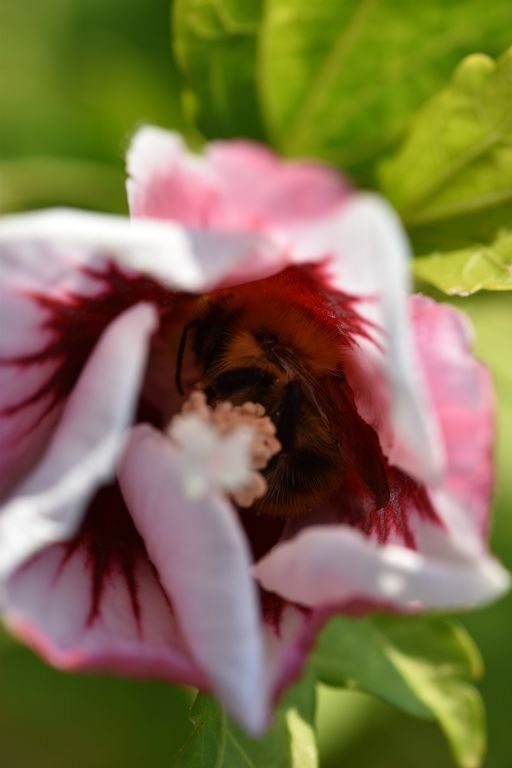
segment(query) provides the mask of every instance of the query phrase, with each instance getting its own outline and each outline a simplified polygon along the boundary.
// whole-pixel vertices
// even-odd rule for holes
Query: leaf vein
[[[321,102],[325,92],[329,87],[341,64],[347,57],[354,45],[360,32],[378,0],[362,0],[356,8],[349,23],[341,29],[339,34],[335,39],[330,52],[315,79],[310,85],[307,97],[295,118],[295,124],[289,127],[288,144],[289,148],[300,146],[309,127],[315,123],[311,119]]]

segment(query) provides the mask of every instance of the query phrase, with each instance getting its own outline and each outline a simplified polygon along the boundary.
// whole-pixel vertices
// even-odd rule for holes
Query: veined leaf
[[[479,768],[485,751],[485,722],[483,706],[477,691],[470,682],[481,674],[481,661],[477,650],[464,630],[442,619],[428,618],[373,617],[357,621],[340,618],[332,620],[322,635],[313,656],[313,667],[320,680],[331,685],[344,685],[376,695],[413,715],[437,720],[448,740],[457,763],[462,768]]]
[[[482,289],[493,290],[512,290],[512,232],[502,232],[494,242],[489,245],[476,246],[445,253],[436,253],[416,259],[413,265],[415,276],[451,295],[468,295]]]
[[[508,33],[504,35],[499,24],[512,24],[512,8],[504,2],[493,3],[491,7],[481,0],[466,0],[462,3],[444,3],[437,0],[427,0],[412,7],[406,2],[384,2],[380,0],[325,0],[321,3],[291,2],[287,0],[273,0],[265,16],[265,64],[270,75],[264,80],[266,116],[270,134],[282,149],[292,155],[313,155],[351,170],[372,161],[397,139],[414,110],[443,83],[443,79],[463,55],[482,48],[498,52],[511,42]]]
[[[318,768],[318,761],[314,727],[315,707],[316,701],[313,677],[307,675],[302,681],[288,692],[278,710],[274,723],[267,733],[259,739],[251,739],[230,721],[215,700],[199,693],[191,710],[191,719],[195,730],[176,758],[172,768]]]
[[[360,180],[380,155],[398,140],[414,111],[440,88],[458,60],[477,49],[496,55],[511,43],[512,9],[509,0],[467,0],[455,3],[427,0],[413,7],[405,0],[326,0],[316,3],[305,0],[177,0],[175,7],[174,44],[179,62],[194,96],[200,125],[206,136],[246,136],[265,139],[286,155],[320,158],[348,170]]]

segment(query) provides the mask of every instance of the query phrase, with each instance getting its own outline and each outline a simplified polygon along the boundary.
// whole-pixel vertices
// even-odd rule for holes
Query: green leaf
[[[246,136],[254,138],[264,138],[264,133],[258,101],[257,85],[258,41],[263,12],[263,0],[174,0],[173,37],[175,57],[187,78],[190,91],[187,95],[188,104],[192,104],[200,128],[210,137]]]
[[[311,675],[307,676],[287,693],[275,716],[275,723],[261,739],[251,739],[229,719],[215,700],[203,694],[198,694],[191,712],[191,719],[195,730],[176,758],[172,768],[318,768],[318,761],[314,727],[316,699],[314,681]]]
[[[377,0],[322,0],[319,4],[305,0],[176,0],[174,23],[175,53],[195,98],[200,125],[207,136],[248,136],[265,138],[280,151],[291,156],[308,156],[323,159],[362,178],[375,159],[396,142],[416,109],[441,87],[457,62],[476,49],[496,55],[509,45],[512,10],[509,0],[468,0],[451,4],[440,0],[425,0],[411,11],[406,0],[391,3]]]
[[[373,620],[362,620],[354,621],[340,617],[332,620],[322,634],[313,655],[313,667],[320,681],[330,686],[360,689],[373,694],[417,717],[431,718],[431,714],[427,707],[417,698],[388,656],[385,638]]]
[[[373,694],[416,716],[437,720],[448,740],[457,763],[462,768],[476,768],[481,765],[485,749],[485,723],[483,705],[477,691],[470,682],[481,674],[481,661],[477,650],[464,630],[443,619],[431,618],[373,617],[357,621],[341,618],[333,619],[321,636],[313,657],[313,667],[319,679],[329,685],[344,685]]]
[[[489,245],[475,246],[446,253],[436,253],[416,259],[413,266],[416,277],[429,283],[449,294],[467,296],[481,289],[492,290],[512,290],[512,232],[501,232],[495,241]]]
[[[14,641],[11,635],[8,634],[0,623],[0,655],[5,651],[10,649],[14,645]]]
[[[273,74],[265,81],[267,117],[271,135],[277,139],[279,146],[294,155],[315,155],[349,169],[371,162],[400,135],[408,118],[423,101],[436,90],[461,56],[476,49],[490,48],[497,52],[510,43],[510,35],[499,26],[512,23],[512,10],[508,2],[487,3],[483,0],[467,0],[462,3],[446,3],[441,0],[427,0],[415,6],[413,14],[406,2],[388,3],[377,0],[324,0],[321,4],[275,0],[265,17],[266,35],[265,52]]]
[[[470,248],[479,251],[494,239],[498,230],[510,224],[512,216],[512,48],[496,62],[481,54],[471,55],[460,64],[448,86],[422,108],[415,117],[408,137],[395,157],[384,162],[381,169],[382,189],[400,211],[412,234],[417,253],[427,253],[433,250],[457,250]]]

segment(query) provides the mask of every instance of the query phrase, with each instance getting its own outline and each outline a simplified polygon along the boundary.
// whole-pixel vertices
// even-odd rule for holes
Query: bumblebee
[[[300,515],[346,489],[348,483],[363,483],[377,508],[384,507],[389,498],[386,469],[376,433],[358,415],[352,393],[340,365],[339,336],[302,309],[269,296],[265,300],[265,280],[208,298],[200,311],[185,327],[180,341],[176,370],[176,386],[183,395],[182,372],[187,348],[192,351],[196,382],[200,381],[210,405],[227,400],[238,406],[249,401],[260,403],[274,423],[282,449],[270,462],[263,472],[268,485],[267,494],[253,505],[255,512],[274,516],[289,517]]]

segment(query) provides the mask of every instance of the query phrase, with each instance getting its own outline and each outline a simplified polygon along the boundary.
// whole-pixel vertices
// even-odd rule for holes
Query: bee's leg
[[[291,381],[287,386],[282,400],[280,406],[277,424],[277,437],[285,453],[292,449],[293,445],[297,421],[299,413],[301,395],[300,386],[297,381]]]
[[[188,335],[191,328],[198,324],[198,319],[193,319],[185,324],[181,335],[178,347],[176,362],[175,382],[178,393],[182,396],[184,395],[181,376]]]

